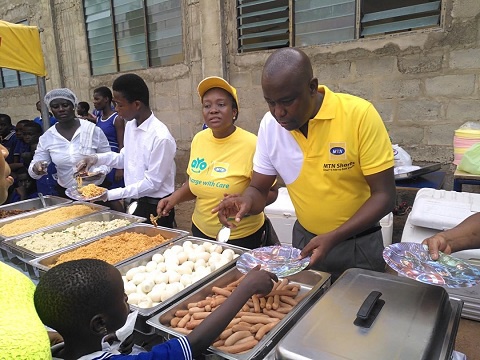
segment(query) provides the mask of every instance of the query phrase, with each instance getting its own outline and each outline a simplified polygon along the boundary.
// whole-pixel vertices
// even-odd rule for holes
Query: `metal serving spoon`
[[[228,227],[224,225],[223,225],[219,231],[216,236],[216,240],[219,242],[220,242],[224,243],[228,241],[231,234],[231,229]],[[226,219],[229,221],[233,221],[235,219],[233,218],[234,217]],[[247,214],[243,217],[246,218],[250,216],[250,214]]]
[[[46,208],[47,207],[43,194],[39,192],[38,194],[38,198],[39,197],[42,204],[43,208]]]
[[[231,233],[231,229],[228,227],[224,225],[225,226],[222,226],[218,233],[217,232],[216,239],[217,241],[222,243],[226,243],[229,239]]]

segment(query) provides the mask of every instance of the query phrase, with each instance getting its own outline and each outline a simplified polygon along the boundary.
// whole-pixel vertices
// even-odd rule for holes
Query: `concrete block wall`
[[[453,133],[463,122],[480,119],[480,0],[443,0],[442,27],[318,46],[310,46],[302,48],[311,57],[315,74],[323,84],[335,91],[346,92],[366,98],[373,103],[382,116],[393,141],[405,147],[416,161],[439,161],[449,165],[453,158]],[[133,71],[145,79],[151,91],[151,107],[158,117],[168,125],[177,140],[177,165],[179,182],[184,180],[191,139],[201,129],[202,121],[196,86],[203,77],[213,75],[225,76],[238,90],[240,107],[239,126],[256,133],[261,119],[267,110],[260,84],[262,67],[271,51],[266,51],[238,54],[236,47],[236,13],[234,1],[198,0],[183,0],[184,60],[181,64]],[[47,90],[64,86],[71,88],[83,100],[90,101],[93,88],[103,85],[109,86],[119,74],[90,76],[82,0],[66,0],[40,1],[0,0],[0,18],[14,23],[27,18],[30,24],[44,28],[41,38],[48,71]],[[35,104],[37,97],[36,86],[0,90],[0,111],[9,113],[15,121],[36,116]]]

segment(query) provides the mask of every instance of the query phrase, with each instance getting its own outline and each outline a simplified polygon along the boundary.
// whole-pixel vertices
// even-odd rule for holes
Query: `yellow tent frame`
[[[37,75],[37,84],[39,91],[39,95],[42,106],[42,116],[44,129],[49,128],[49,121],[48,110],[42,100],[45,95],[46,91],[45,81],[46,71],[40,39],[39,29],[35,26],[31,26],[15,24],[0,20],[0,67],[31,73]]]

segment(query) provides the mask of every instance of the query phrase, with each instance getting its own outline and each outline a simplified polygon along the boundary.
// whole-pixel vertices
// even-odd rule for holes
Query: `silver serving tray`
[[[0,211],[19,210],[32,210],[27,213],[35,211],[44,209],[42,202],[39,198],[34,198],[21,201],[0,206]],[[49,207],[65,204],[71,203],[72,200],[56,196],[46,195],[45,194],[44,198],[46,206]],[[2,221],[8,219],[18,218],[19,216],[24,214],[24,213],[7,217],[0,219]]]
[[[245,360],[262,359],[266,356],[289,329],[322,294],[327,290],[330,285],[330,274],[313,270],[305,270],[288,277],[290,283],[294,283],[300,285],[300,290],[299,295],[307,293],[303,299],[267,334],[263,338],[254,348],[247,352],[242,354],[231,354],[223,352],[210,345],[209,352],[217,356],[211,356],[217,359]],[[147,320],[147,324],[155,328],[156,332],[168,339],[174,337],[183,336],[171,328],[169,324],[177,309],[187,309],[187,304],[193,302],[197,302],[211,295],[213,286],[223,287],[236,280],[242,275],[236,268],[232,268],[218,277],[204,284],[198,290],[179,302],[172,305],[158,314]]]
[[[4,241],[3,246],[9,251],[21,259],[28,261],[41,256],[60,250],[64,247],[42,253],[38,253],[19,245],[18,242],[30,236],[41,233],[46,233],[48,234],[61,232],[70,227],[74,227],[86,222],[99,221],[111,221],[117,219],[128,220],[130,224],[119,228],[102,233],[103,236],[107,235],[115,231],[124,229],[134,223],[143,222],[145,218],[110,210],[107,211],[90,214],[76,220],[72,220],[68,224],[64,223],[61,225],[54,225],[43,230],[33,232],[6,240]],[[96,235],[79,241],[74,244],[81,244],[98,235]]]
[[[166,245],[171,242],[186,236],[189,233],[185,231],[161,227],[155,227],[152,225],[142,223],[140,224],[133,224],[129,227],[125,229],[112,231],[92,238],[81,243],[74,244],[41,257],[39,257],[29,261],[29,262],[34,268],[38,269],[40,275],[48,271],[57,260],[60,255],[99,240],[107,236],[113,236],[125,233],[141,233],[150,236],[154,236],[160,234],[166,238],[170,238],[171,239],[151,249],[147,250],[114,264],[117,267],[146,253],[153,250]]]
[[[187,287],[167,300],[151,308],[140,308],[134,305],[130,305],[132,310],[138,310],[138,315],[136,325],[136,329],[143,333],[151,333],[153,329],[150,326],[146,325],[146,320],[156,313],[161,311],[184,297],[200,287],[206,282],[218,276],[226,270],[235,266],[237,258],[236,258],[223,266],[207,275],[201,279]],[[225,249],[232,249],[236,254],[241,255],[248,249],[224,243],[220,243],[214,240],[210,240],[189,236],[187,236],[169,243],[165,246],[146,253],[129,261],[118,267],[119,271],[121,272],[122,276],[126,274],[128,270],[145,264],[152,259],[153,255],[157,253],[163,254],[167,249],[175,245],[183,246],[184,242],[190,241],[194,244],[200,244],[207,242],[221,246]]]
[[[91,208],[97,212],[104,211],[110,209],[108,207],[88,202],[72,202],[65,204],[61,204],[47,208],[40,209],[13,217],[0,220],[0,230],[1,232],[1,227],[5,225],[21,219],[31,218],[33,222],[35,217],[40,214],[59,208],[63,207],[65,208],[74,205],[83,205],[87,206]],[[24,233],[13,236],[7,236],[0,234],[0,242],[20,236],[28,234],[41,230],[45,230],[53,226],[71,223],[74,220],[82,218],[92,214],[86,214],[88,215],[83,215],[76,218],[61,222],[57,224],[48,226]]]

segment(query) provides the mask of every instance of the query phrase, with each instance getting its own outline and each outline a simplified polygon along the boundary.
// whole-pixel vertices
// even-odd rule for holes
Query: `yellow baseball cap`
[[[226,91],[233,96],[237,104],[237,108],[239,107],[239,103],[236,90],[234,87],[230,85],[227,81],[220,77],[215,76],[211,76],[202,80],[199,84],[197,88],[198,93],[201,100],[205,93],[209,90],[213,88],[220,88]]]

